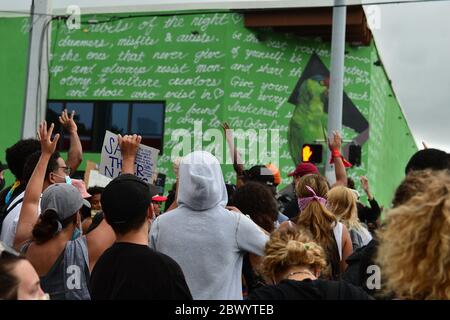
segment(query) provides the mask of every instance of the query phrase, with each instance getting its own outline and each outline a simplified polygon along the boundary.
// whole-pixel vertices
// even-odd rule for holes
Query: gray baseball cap
[[[41,212],[45,212],[45,211],[50,209],[55,211],[58,217],[58,221],[63,221],[68,218],[72,216],[84,205],[90,208],[90,204],[87,200],[83,199],[80,193],[77,188],[69,184],[63,183],[57,183],[50,186],[43,192],[41,200]]]

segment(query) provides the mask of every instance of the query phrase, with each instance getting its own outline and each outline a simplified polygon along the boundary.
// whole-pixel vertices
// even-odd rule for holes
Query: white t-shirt
[[[362,238],[363,246],[366,246],[372,239],[373,238],[369,231],[364,227],[360,228],[362,229],[355,230],[361,237]]]
[[[3,222],[1,231],[0,236],[0,241],[7,245],[12,247],[14,243],[14,239],[16,234],[16,231],[20,215],[20,213],[23,202],[22,201],[16,205],[8,214],[5,218]],[[11,208],[14,204],[23,199],[25,192],[25,190],[15,198],[7,208]],[[40,204],[38,207],[38,213],[40,216]]]

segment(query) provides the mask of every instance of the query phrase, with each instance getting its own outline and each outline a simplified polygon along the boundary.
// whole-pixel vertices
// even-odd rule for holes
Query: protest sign
[[[101,154],[101,159],[99,172],[106,177],[113,178],[117,177],[122,172],[122,158],[120,148],[118,144],[118,136],[110,131],[106,131]],[[140,144],[137,153],[134,166],[135,166],[135,175],[147,182],[152,183],[154,174],[156,170],[157,159],[159,152],[157,149]]]
[[[89,182],[90,174],[91,170],[96,170],[98,169],[98,165],[96,163],[89,160],[87,160],[86,165],[84,176],[84,181],[86,186],[90,185],[89,184]]]
[[[100,174],[98,170],[91,170],[90,173],[88,182],[87,186],[88,188],[96,186],[99,187],[106,187],[112,179],[101,174]]]

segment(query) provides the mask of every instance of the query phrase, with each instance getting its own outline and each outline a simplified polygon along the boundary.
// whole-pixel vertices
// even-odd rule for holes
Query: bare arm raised
[[[28,183],[26,188],[23,202],[20,213],[14,243],[14,247],[19,250],[21,245],[32,238],[32,230],[38,219],[38,209],[40,197],[42,192],[47,168],[48,163],[50,158],[55,151],[60,135],[57,133],[52,141],[51,137],[54,127],[53,122],[47,131],[47,124],[44,120],[39,126],[38,136],[41,146],[41,154],[38,162]]]

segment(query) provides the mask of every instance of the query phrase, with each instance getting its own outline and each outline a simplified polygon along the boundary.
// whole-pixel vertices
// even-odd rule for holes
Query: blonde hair
[[[424,171],[407,177],[402,184],[404,189],[406,181],[416,186],[422,184],[424,188],[413,195],[405,202],[388,212],[385,229],[379,232],[380,245],[376,260],[381,268],[383,278],[386,282],[386,290],[393,292],[399,299],[450,299],[450,171]],[[430,179],[430,175],[434,175],[434,179]]]
[[[327,204],[329,209],[335,214],[339,221],[343,223],[349,230],[354,229],[359,230],[363,228],[358,218],[358,214],[357,207],[356,197],[353,191],[347,187],[341,186],[337,186],[329,190],[327,197]]]
[[[336,217],[324,205],[318,201],[311,201],[301,213],[296,221],[297,225],[310,231],[314,239],[325,248],[329,247],[330,243],[334,240],[332,231],[333,225],[336,221]],[[322,176],[315,174],[308,174],[299,179],[296,184],[296,193],[299,198],[312,197],[311,191],[306,188],[308,186],[313,189],[317,196],[326,198],[329,189],[327,180]]]
[[[275,277],[284,273],[291,267],[296,266],[305,266],[314,270],[323,270],[326,266],[325,254],[322,247],[303,234],[293,230],[288,229],[282,231],[278,230],[272,233],[270,239],[266,244],[265,249],[265,255],[262,264],[261,273],[269,279],[274,279]]]

